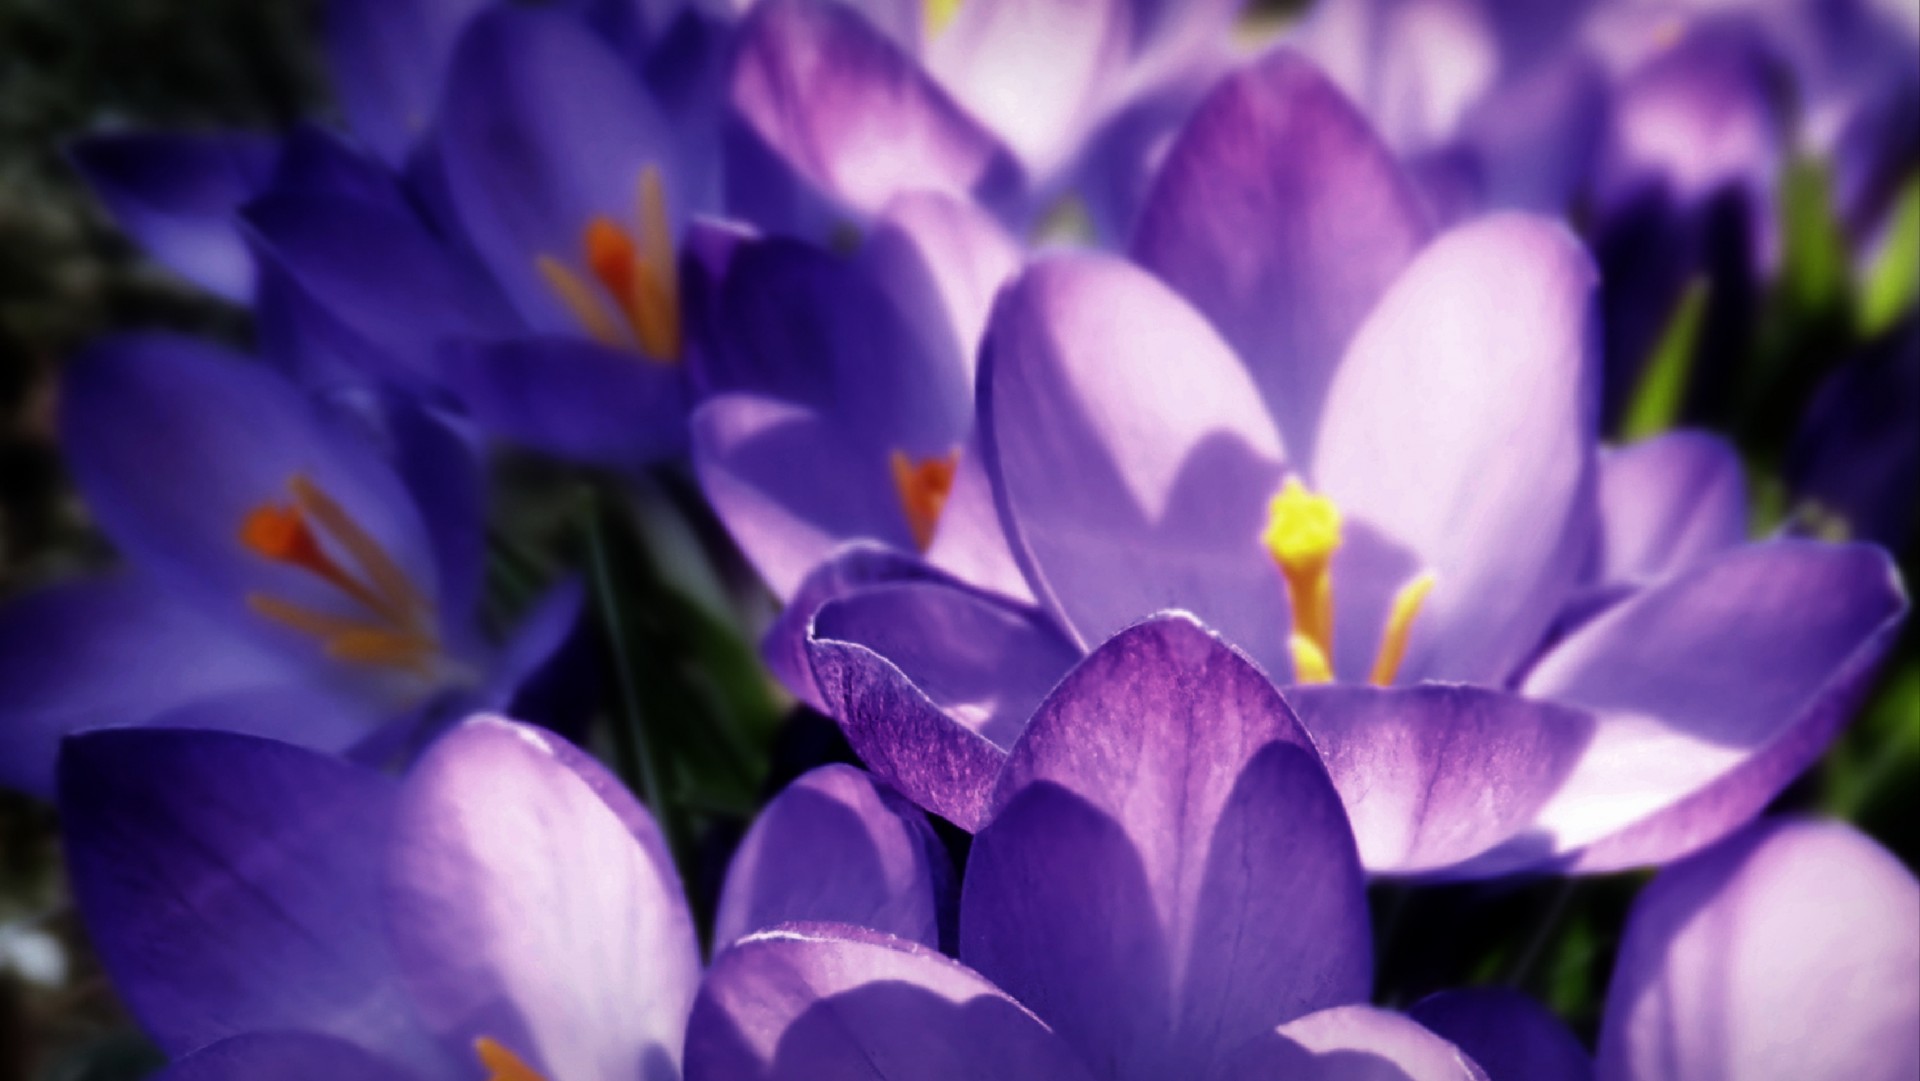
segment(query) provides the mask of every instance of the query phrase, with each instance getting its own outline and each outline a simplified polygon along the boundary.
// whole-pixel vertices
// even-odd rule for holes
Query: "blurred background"
[[[246,345],[247,318],[144,260],[108,221],[62,158],[62,142],[77,133],[118,129],[283,128],[299,117],[330,114],[316,49],[317,0],[0,0],[0,598],[113,561],[63,476],[52,422],[55,375],[63,359],[97,334],[125,328],[168,328]],[[1449,982],[1510,983],[1540,996],[1590,1036],[1624,909],[1642,878],[1438,888],[1376,887],[1382,1000],[1400,1005]],[[63,887],[55,820],[45,805],[0,792],[0,1081],[98,1081],[145,1076],[161,1061],[130,1024],[88,952]],[[1920,860],[1920,659],[1912,624],[1872,699],[1823,764],[1781,798],[1781,806],[1849,817],[1891,847],[1912,867]],[[1817,333],[1791,344],[1802,368],[1765,414],[1775,422],[1733,431],[1753,467],[1754,491],[1767,527],[1790,519],[1818,531],[1781,492],[1778,473],[1818,373],[1839,364]],[[508,482],[507,515],[541,513],[543,475],[536,469]],[[1824,284],[1803,260],[1788,267],[1817,306]],[[1253,15],[1265,26],[1285,18],[1289,4],[1262,4]],[[1910,529],[1902,561],[1911,583],[1919,566]],[[726,829],[707,860],[725,865]],[[1806,249],[1820,247],[1817,219]]]

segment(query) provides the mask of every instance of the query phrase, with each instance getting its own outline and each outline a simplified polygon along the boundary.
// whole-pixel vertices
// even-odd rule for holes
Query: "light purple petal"
[[[1440,993],[1423,999],[1408,1010],[1410,1016],[1469,1055],[1492,1081],[1593,1081],[1593,1060],[1564,1022],[1541,1004],[1512,989],[1484,987]]]
[[[468,1048],[481,1036],[497,1040],[549,1077],[670,1077],[679,1060],[682,1033],[699,975],[698,948],[678,880],[652,825],[621,789],[580,754],[539,730],[492,718],[477,718],[457,729],[430,750],[407,779],[397,816],[395,853],[389,866],[390,923],[397,954],[427,1022],[453,1048]]]
[[[1008,163],[996,139],[966,114],[904,53],[853,10],[821,0],[772,0],[757,5],[742,28],[731,93],[734,115],[768,153],[823,194],[861,217],[877,215],[896,194],[915,189],[936,190],[962,199],[1005,185]]]
[[[885,455],[852,438],[842,425],[809,407],[746,394],[727,394],[710,399],[695,411],[691,421],[694,462],[706,495],[734,539],[776,596],[791,599],[805,575],[847,540],[867,537],[911,553],[914,541]]]
[[[1260,541],[1268,499],[1279,489],[1281,443],[1244,368],[1200,316],[1148,275],[1120,261],[1066,256],[1037,263],[1003,292],[988,333],[980,388],[983,443],[1007,533],[1036,593],[1086,648],[1157,610],[1190,609],[1276,672],[1286,672],[1287,607],[1282,579]]]
[[[851,924],[936,948],[940,945],[940,914],[955,876],[943,848],[918,810],[863,771],[839,763],[812,770],[789,785],[761,811],[733,856],[715,915],[714,942],[724,944],[783,923],[824,922]]]
[[[1436,582],[1416,621],[1399,678],[1403,683],[1430,678],[1500,684],[1536,646],[1584,565],[1591,514],[1597,367],[1590,310],[1596,274],[1584,250],[1564,227],[1539,219],[1504,214],[1453,230],[1424,250],[1365,320],[1334,376],[1314,458],[1313,482],[1348,515],[1412,550]],[[1336,669],[1351,662],[1337,648]]]
[[[807,642],[815,679],[829,714],[837,719],[867,766],[915,802],[969,830],[983,825],[1000,765],[1038,703],[1076,659],[1076,652],[1045,620],[1026,607],[945,581],[905,581],[867,586],[819,608]]]
[[[1463,1051],[1403,1015],[1365,1005],[1347,1005],[1322,1010],[1281,1026],[1271,1038],[1250,1044],[1231,1067],[1218,1075],[1220,1081],[1257,1081],[1281,1076],[1293,1081],[1487,1081],[1488,1076]]]
[[[1134,256],[1205,313],[1242,358],[1297,460],[1313,451],[1334,370],[1349,339],[1373,305],[1428,238],[1425,214],[1409,181],[1352,105],[1312,66],[1290,51],[1276,51],[1222,82],[1200,106],[1170,151],[1139,220],[1132,246]]]
[[[379,873],[390,835],[395,788],[388,778],[291,745],[226,733],[138,730],[93,733],[68,740],[60,765],[60,807],[74,889],[92,940],[133,1012],[164,1048],[175,1055],[253,1029],[296,1029],[329,1033],[408,1062],[433,1065],[438,1051],[425,1033],[398,977],[381,920]]]
[[[15,599],[0,614],[0,785],[51,798],[55,758],[61,736],[90,729],[144,724],[181,705],[213,699],[306,691],[305,697],[326,700],[315,670],[194,611],[193,607],[138,576],[124,576],[57,587]],[[370,720],[364,708],[345,696],[336,696],[330,708],[250,714],[251,730],[326,750],[344,750],[366,734]]]
[[[687,1081],[733,1081],[740,1078],[792,1081],[861,1077],[882,1081],[1090,1081],[1091,1077],[1057,1037],[1020,1005],[973,971],[931,950],[857,928],[832,925],[798,925],[750,937],[719,955],[701,991],[687,1034]]]
[[[974,203],[932,191],[915,190],[901,195],[888,204],[858,254],[859,262],[908,310],[943,318],[970,379],[977,345],[984,332],[992,303],[1001,286],[1019,269],[1024,256],[1018,243],[994,218]]]
[[[95,136],[76,141],[69,152],[77,170],[123,228],[159,263],[223,297],[244,302],[252,297],[255,267],[239,232],[238,209],[268,184],[280,146],[274,138],[255,134],[178,135],[139,133]]]
[[[1771,821],[1666,871],[1643,891],[1629,917],[1609,992],[1600,1040],[1598,1076],[1606,1081],[1646,1081],[1682,1077],[1692,1081],[1728,1081],[1761,1077],[1895,1081],[1920,1074],[1920,887],[1898,859],[1842,823]]]
[[[1031,1006],[1093,1061],[1123,1062],[1121,1077],[1152,1078],[1205,1070],[1255,1034],[1317,1008],[1365,998],[1372,972],[1360,865],[1338,796],[1284,701],[1253,665],[1185,616],[1165,616],[1118,634],[1074,670],[1042,705],[1009,758],[995,795],[1000,814],[975,840],[961,905],[960,956]]]
[[[1292,687],[1285,695],[1314,741],[1345,804],[1365,866],[1373,873],[1414,873],[1444,869],[1485,852],[1531,826],[1540,807],[1562,784],[1591,737],[1593,720],[1576,711],[1483,688],[1437,685],[1391,688],[1328,685]]]
[[[761,655],[780,684],[811,707],[823,713],[829,710],[814,680],[807,646],[814,616],[828,602],[875,583],[900,580],[948,580],[946,576],[915,557],[877,543],[852,541],[807,573],[767,631],[761,643]]]
[[[1723,440],[1706,432],[1676,431],[1601,455],[1599,461],[1600,581],[1607,582],[1655,579],[1739,544],[1746,537],[1747,505],[1744,476],[1737,452]]]
[[[1073,156],[1131,48],[1130,5],[1123,0],[1000,0],[960,5],[950,24],[930,35],[925,50],[927,67],[967,112],[997,134],[1035,177],[1049,177]]]
[[[1541,811],[1538,826],[1559,854],[1581,850],[1580,868],[1600,870],[1663,862],[1711,843],[1746,821],[1817,757],[1863,696],[1874,667],[1892,642],[1908,605],[1888,556],[1877,548],[1782,541],[1740,547],[1637,594],[1581,627],[1546,655],[1522,685],[1522,692],[1590,711],[1597,719],[1594,740],[1566,783]]]

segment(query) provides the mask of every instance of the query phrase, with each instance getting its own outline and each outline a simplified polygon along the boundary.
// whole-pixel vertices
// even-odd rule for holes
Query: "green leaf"
[[[1633,393],[1621,425],[1621,439],[1630,442],[1656,435],[1673,427],[1677,420],[1690,379],[1706,310],[1710,287],[1704,278],[1696,278],[1689,283],[1660,337]]]
[[[1915,174],[1903,187],[1889,228],[1873,264],[1867,271],[1859,308],[1859,329],[1864,337],[1875,337],[1889,329],[1920,300],[1920,174]]]

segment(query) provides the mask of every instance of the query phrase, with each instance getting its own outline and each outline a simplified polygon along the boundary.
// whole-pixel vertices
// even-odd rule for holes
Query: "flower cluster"
[[[1914,689],[1882,676],[1904,627],[1920,446],[1920,19],[1873,0],[1321,1],[1287,14],[1221,0],[325,0],[325,41],[340,117],[270,134],[91,133],[70,146],[72,165],[153,260],[251,313],[254,352],[144,331],[100,340],[61,370],[57,428],[72,481],[123,565],[26,594],[0,608],[0,784],[56,806],[74,906],[117,994],[180,1081],[584,1081],[1474,1079],[1910,1078],[1920,1074],[1920,880],[1855,827],[1809,814],[1803,778],[1863,708],[1911,709]],[[1405,964],[1422,905],[1493,906],[1545,879],[1560,899],[1462,965]],[[1548,1008],[1525,977],[1574,890],[1624,897],[1574,971],[1605,994]]]

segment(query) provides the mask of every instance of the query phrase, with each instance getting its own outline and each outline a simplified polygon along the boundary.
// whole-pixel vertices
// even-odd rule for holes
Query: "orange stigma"
[[[475,1039],[474,1046],[476,1055],[487,1072],[486,1081],[547,1081],[544,1077],[508,1048],[496,1040],[485,1036]]]
[[[931,457],[916,461],[904,452],[896,450],[889,459],[893,476],[907,522],[917,548],[924,553],[930,545],[941,514],[951,492],[960,452],[956,448],[944,455]]]
[[[257,591],[246,595],[248,606],[262,616],[320,640],[329,656],[346,661],[424,671],[440,650],[433,607],[378,540],[364,530],[348,511],[303,475],[296,475],[288,484],[293,498],[289,503],[265,502],[246,512],[237,536],[244,549],[269,561],[305,571],[333,587],[362,611],[349,615],[323,611]]]
[[[593,217],[582,230],[581,245],[588,276],[579,275],[562,260],[546,254],[536,258],[537,270],[590,337],[609,347],[636,349],[649,359],[670,363],[680,359],[683,347],[676,263],[664,185],[658,168],[649,164],[641,173],[636,212],[636,231],[631,232],[606,214]]]

